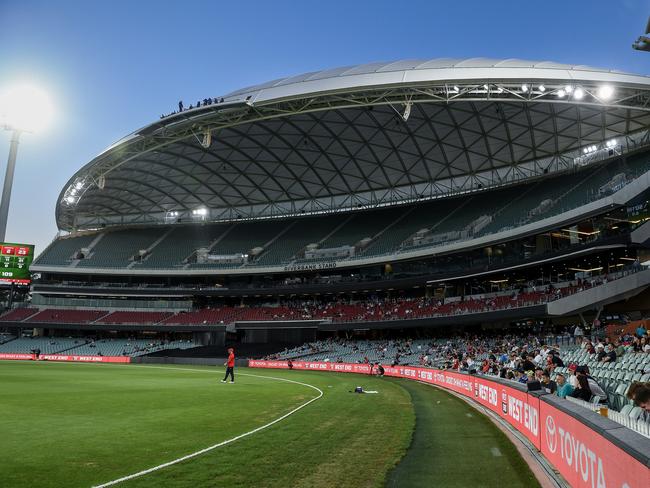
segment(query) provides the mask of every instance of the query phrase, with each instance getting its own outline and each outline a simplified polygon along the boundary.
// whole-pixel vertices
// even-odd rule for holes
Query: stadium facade
[[[571,320],[643,309],[650,276],[643,263],[648,261],[650,180],[650,78],[617,71],[547,62],[477,59],[410,60],[345,67],[289,77],[201,101],[196,106],[165,116],[115,143],[74,174],[60,192],[55,212],[60,233],[33,264],[32,308],[2,321],[8,327],[189,331],[197,341],[220,343],[229,331],[248,341],[305,341],[321,331],[442,326],[468,324]]]

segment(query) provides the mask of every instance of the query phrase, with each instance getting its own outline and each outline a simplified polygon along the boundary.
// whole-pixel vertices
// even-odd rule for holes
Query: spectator
[[[572,363],[568,367],[568,369],[570,373],[570,375],[568,379],[568,382],[574,390],[578,385],[577,374],[576,376],[577,365]]]
[[[583,329],[578,325],[577,325],[574,330],[573,334],[575,343],[577,344],[581,343],[582,340],[584,335]]]
[[[602,400],[606,400],[607,396],[605,392],[591,375],[588,366],[584,365],[577,368],[576,371],[577,375],[583,374],[586,378],[588,382],[592,395],[597,396]]]
[[[541,384],[542,386],[547,392],[552,394],[556,392],[557,388],[557,385],[555,381],[551,380],[549,373],[545,372],[544,371],[541,375]]]
[[[558,374],[556,377],[557,386],[556,393],[558,397],[563,398],[570,396],[574,389],[566,380],[565,376],[562,374]]]
[[[643,383],[641,382],[634,382],[630,387],[626,396],[633,401],[635,405],[641,407],[645,412],[645,418],[648,419],[648,412],[650,412],[650,382]]]
[[[617,357],[616,350],[615,352],[614,347],[611,343],[607,345],[606,352],[605,356],[601,359],[601,362],[606,363],[611,363],[616,361]]]
[[[580,399],[587,402],[591,401],[592,393],[586,375],[582,373],[577,373],[576,378],[577,378],[578,386],[574,390],[569,396]]]
[[[645,337],[647,331],[645,327],[644,326],[643,322],[640,322],[639,326],[637,327],[635,332],[636,332],[637,337],[641,338]]]
[[[536,365],[530,360],[530,356],[525,353],[521,355],[523,360],[522,363],[522,368],[526,371],[533,370],[534,372]]]
[[[561,359],[558,351],[554,350],[552,350],[550,354],[552,363],[555,367],[564,367],[564,363],[562,359]]]

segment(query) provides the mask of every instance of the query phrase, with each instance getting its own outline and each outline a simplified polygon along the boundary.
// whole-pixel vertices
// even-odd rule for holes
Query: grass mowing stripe
[[[305,386],[315,390],[320,394],[304,403],[278,418],[264,425],[252,430],[195,452],[139,472],[116,479],[100,485],[97,485],[93,488],[104,488],[157,471],[164,468],[174,465],[201,455],[223,446],[231,443],[265,429],[285,419],[322,397],[324,393],[320,388],[309,384],[288,379],[262,375],[257,375],[245,373],[238,373],[238,375],[275,380]],[[184,368],[145,366],[140,367],[163,369],[183,370],[197,372],[206,372],[213,373],[210,371]]]
[[[463,401],[438,388],[408,380],[395,380],[410,393],[416,416],[416,424],[410,446],[404,458],[388,476],[386,487],[413,488],[435,485],[449,487],[479,486],[484,487],[539,487],[539,484],[527,465],[508,438],[484,415],[467,416],[472,407]]]

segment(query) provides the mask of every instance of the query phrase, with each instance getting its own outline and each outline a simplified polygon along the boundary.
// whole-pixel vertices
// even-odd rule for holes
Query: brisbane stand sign
[[[428,383],[454,391],[486,407],[506,421],[526,437],[530,442],[561,474],[570,486],[584,488],[650,488],[650,470],[647,459],[643,462],[600,433],[558,407],[564,401],[551,395],[530,394],[514,386],[484,377],[434,369],[406,366],[384,366],[386,376],[400,377]],[[293,361],[292,368],[298,370],[309,370],[371,374],[370,364]],[[248,367],[288,369],[287,361],[263,361],[251,360]]]

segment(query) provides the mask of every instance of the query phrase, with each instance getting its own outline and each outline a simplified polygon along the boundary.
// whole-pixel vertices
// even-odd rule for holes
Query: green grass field
[[[466,442],[474,445],[472,464],[496,468],[482,472],[482,486],[533,486],[536,482],[514,448],[490,422],[475,412],[473,420],[463,413],[472,409],[444,392],[422,385],[406,385],[407,381],[370,378],[359,375],[238,368],[235,385],[220,383],[223,368],[16,362],[0,362],[0,410],[3,414],[0,432],[0,469],[3,487],[91,487],[173,460],[260,427],[318,396],[318,392],[306,386],[270,379],[276,377],[307,383],[321,389],[325,395],[294,414],[268,428],[178,464],[116,485],[127,487],[248,487],[334,487],[430,486],[435,477],[444,475],[442,486],[463,486],[463,468],[455,478],[451,467],[457,467]],[[358,384],[379,394],[357,395],[349,392]],[[488,448],[498,446],[503,458],[494,460]],[[430,464],[435,470],[410,467]]]

